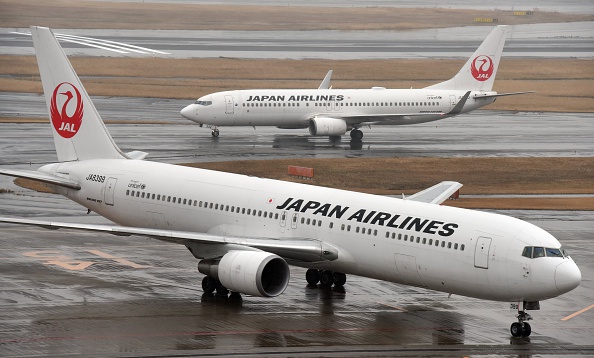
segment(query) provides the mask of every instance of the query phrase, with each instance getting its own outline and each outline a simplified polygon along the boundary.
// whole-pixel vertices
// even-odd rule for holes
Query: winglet
[[[404,199],[408,200],[421,202],[435,204],[441,204],[450,197],[463,186],[461,183],[452,181],[444,181],[424,190],[409,196]]]
[[[330,83],[333,72],[333,70],[329,70],[325,77],[321,83],[318,89],[329,89],[331,88]]]
[[[461,113],[462,110],[468,98],[471,93],[471,91],[467,91],[465,94],[456,105],[449,113],[446,114],[449,116],[454,116]]]

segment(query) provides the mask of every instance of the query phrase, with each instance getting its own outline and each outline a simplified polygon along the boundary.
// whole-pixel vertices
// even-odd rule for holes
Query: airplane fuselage
[[[57,187],[58,192],[99,214],[121,225],[214,234],[223,236],[284,239],[297,238],[318,239],[338,248],[338,260],[315,263],[289,262],[298,266],[331,270],[478,298],[503,301],[536,301],[554,297],[566,292],[559,267],[577,267],[569,257],[547,257],[531,259],[521,255],[525,246],[559,248],[560,244],[554,237],[536,226],[508,216],[366,194],[144,161],[102,159],[49,165],[41,169],[45,172],[62,173],[82,184],[80,191]],[[213,244],[194,245],[192,252],[198,258],[216,257],[221,254]]]
[[[403,125],[427,122],[446,118],[448,113],[453,109],[466,92],[458,90],[400,89],[387,89],[379,87],[371,89],[289,90],[242,90],[218,92],[200,98],[193,104],[181,111],[184,116],[198,123],[215,126],[275,126],[283,128],[306,128],[310,119],[318,117],[333,117],[345,119],[348,129],[359,126],[363,123],[370,124]],[[496,98],[473,98],[477,94],[491,94],[496,92],[472,92],[460,113],[471,111],[494,102]]]

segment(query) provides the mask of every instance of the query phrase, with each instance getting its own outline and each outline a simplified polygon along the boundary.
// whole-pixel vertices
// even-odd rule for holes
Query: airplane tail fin
[[[123,159],[128,158],[121,151],[114,142],[81,82],[55,37],[49,28],[32,26],[31,30],[40,73],[57,153],[59,162],[95,159]]]
[[[449,80],[425,88],[428,89],[445,89],[460,90],[483,91],[491,91],[492,89],[501,56],[508,31],[508,27],[504,25],[500,25],[495,27],[475,52],[457,74]]]

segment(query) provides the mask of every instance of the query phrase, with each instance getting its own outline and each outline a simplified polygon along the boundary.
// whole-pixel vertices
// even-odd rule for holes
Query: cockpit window
[[[569,254],[562,247],[558,249],[556,248],[551,248],[537,247],[527,246],[523,248],[522,256],[529,258],[552,257],[569,257]]]
[[[564,257],[559,249],[550,248],[546,248],[546,256],[549,257]]]
[[[532,254],[533,248],[534,247],[528,246],[526,247],[525,247],[523,251],[522,256],[529,258],[532,258]]]
[[[206,106],[212,105],[212,101],[205,101],[195,100],[197,101],[193,104],[196,104]]]
[[[544,257],[545,257],[545,252],[543,247],[534,247],[533,254],[533,258]]]

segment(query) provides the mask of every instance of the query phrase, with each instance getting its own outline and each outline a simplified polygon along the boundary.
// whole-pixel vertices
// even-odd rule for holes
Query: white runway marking
[[[169,53],[157,50],[128,44],[112,41],[72,35],[61,34],[55,33],[56,38],[61,41],[70,42],[106,50],[123,54],[132,52],[142,54],[159,54],[168,55]],[[22,35],[31,36],[31,33],[15,32],[10,33]]]

